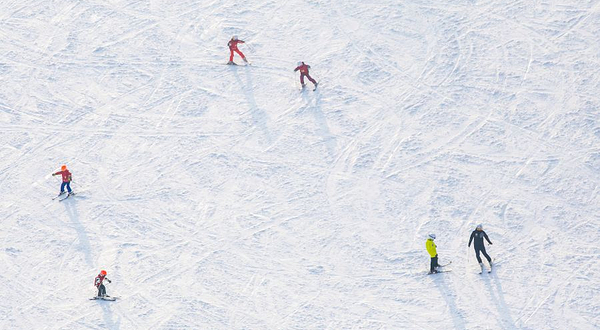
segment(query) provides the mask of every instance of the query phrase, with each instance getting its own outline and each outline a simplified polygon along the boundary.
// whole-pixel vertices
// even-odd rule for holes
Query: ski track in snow
[[[598,32],[600,25],[600,3],[572,1],[566,3],[479,1],[429,3],[301,1],[210,2],[153,0],[93,2],[6,1],[0,4],[0,76],[4,82],[0,92],[0,186],[5,197],[0,202],[3,222],[0,285],[0,329],[430,329],[598,329],[598,245],[594,239],[599,230],[600,138]],[[492,273],[478,274],[474,251],[466,245],[476,223],[483,223],[494,244],[487,250],[497,262]],[[435,232],[441,263],[452,260],[451,272],[421,277],[430,263],[423,244],[429,232]],[[65,162],[73,172],[75,196],[62,202],[50,199],[57,194],[61,179],[49,175]],[[121,297],[117,302],[87,301],[94,293],[93,278],[101,268],[109,272],[108,294]],[[227,41],[234,33],[247,42],[240,46],[253,65],[227,66]],[[301,91],[294,67],[299,59],[308,63],[320,88]]]

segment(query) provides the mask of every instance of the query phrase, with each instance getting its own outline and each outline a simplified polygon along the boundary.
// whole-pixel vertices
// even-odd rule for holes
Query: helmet
[[[431,239],[435,239],[436,237],[436,235],[432,233],[433,234],[429,234],[428,237]]]
[[[234,40],[238,40],[238,36],[236,35],[235,35],[231,38]]]
[[[61,168],[62,172],[63,171],[67,169],[67,166],[66,165],[62,165]]]
[[[482,224],[478,224],[476,227],[477,230],[483,230],[483,228]]]
[[[301,62],[297,62],[297,66],[300,66],[304,63],[300,61]]]
[[[105,270],[101,270],[100,273],[102,275],[107,275],[107,272]]]

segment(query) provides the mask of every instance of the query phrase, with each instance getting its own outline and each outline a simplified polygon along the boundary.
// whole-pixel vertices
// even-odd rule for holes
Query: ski
[[[426,275],[432,275],[436,274],[443,273],[451,272],[451,270],[439,270],[436,272],[427,272]]]
[[[66,193],[63,192],[61,193],[56,196],[51,199],[54,200],[60,197]]]
[[[59,202],[61,202],[67,199],[71,196],[73,196],[76,194],[74,193],[68,193],[66,197],[59,199]]]
[[[438,267],[445,267],[453,263],[452,262],[452,261],[449,262],[443,265],[438,265]]]
[[[89,300],[97,300],[112,301],[116,301],[117,297],[113,297],[107,296],[103,297],[99,297],[95,296],[97,297],[89,298]]]

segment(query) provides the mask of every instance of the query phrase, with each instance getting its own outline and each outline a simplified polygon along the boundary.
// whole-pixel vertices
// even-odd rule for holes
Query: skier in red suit
[[[303,88],[305,87],[304,79],[305,75],[314,85],[315,90],[316,89],[318,84],[310,75],[309,73],[310,65],[308,65],[303,62],[299,62],[298,61],[297,66],[294,70],[295,71],[300,71],[300,81]]]
[[[239,40],[237,36],[233,36],[229,42],[228,41],[228,46],[230,50],[230,55],[229,62],[226,64],[232,65],[236,64],[233,62],[234,52],[236,52],[242,57],[243,61],[247,63],[248,62],[245,56],[238,48],[238,44],[241,43],[246,43],[242,40]]]
[[[61,189],[59,196],[65,193],[64,189],[66,187],[69,194],[72,194],[72,190],[70,186],[70,182],[72,181],[72,175],[69,170],[68,170],[66,165],[62,165],[61,167],[61,171],[52,174],[53,176],[60,175],[62,176],[62,180]]]

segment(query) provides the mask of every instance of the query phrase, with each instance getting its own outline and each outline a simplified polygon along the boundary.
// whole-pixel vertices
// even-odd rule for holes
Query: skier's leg
[[[229,62],[233,62],[234,53],[233,50],[230,49],[230,55]]]
[[[306,75],[309,80],[314,84],[316,85],[318,83],[308,74]]]
[[[61,191],[59,192],[64,193],[64,189],[67,184],[67,182],[63,182],[61,185]]]
[[[300,76],[300,81],[302,86],[306,85],[304,83],[304,78],[305,74],[303,73],[301,73]]]
[[[72,191],[72,189],[70,187],[70,182],[67,182],[66,185],[68,193],[71,193]]]
[[[239,49],[235,51],[241,56],[241,57],[246,63],[247,61],[247,60],[244,54],[243,54]]]
[[[437,254],[436,256],[431,258],[430,271],[431,273],[436,272],[436,269],[435,269],[438,265],[438,259]]]
[[[491,262],[491,258],[487,253],[484,245],[481,249],[481,251],[484,256],[488,261],[490,264]]]
[[[475,248],[476,256],[476,257],[478,261],[478,263],[480,263],[481,265],[482,261],[480,255],[480,250],[479,248]]]
[[[106,290],[104,285],[102,283],[99,287],[99,292],[100,296],[105,296],[106,294]]]

